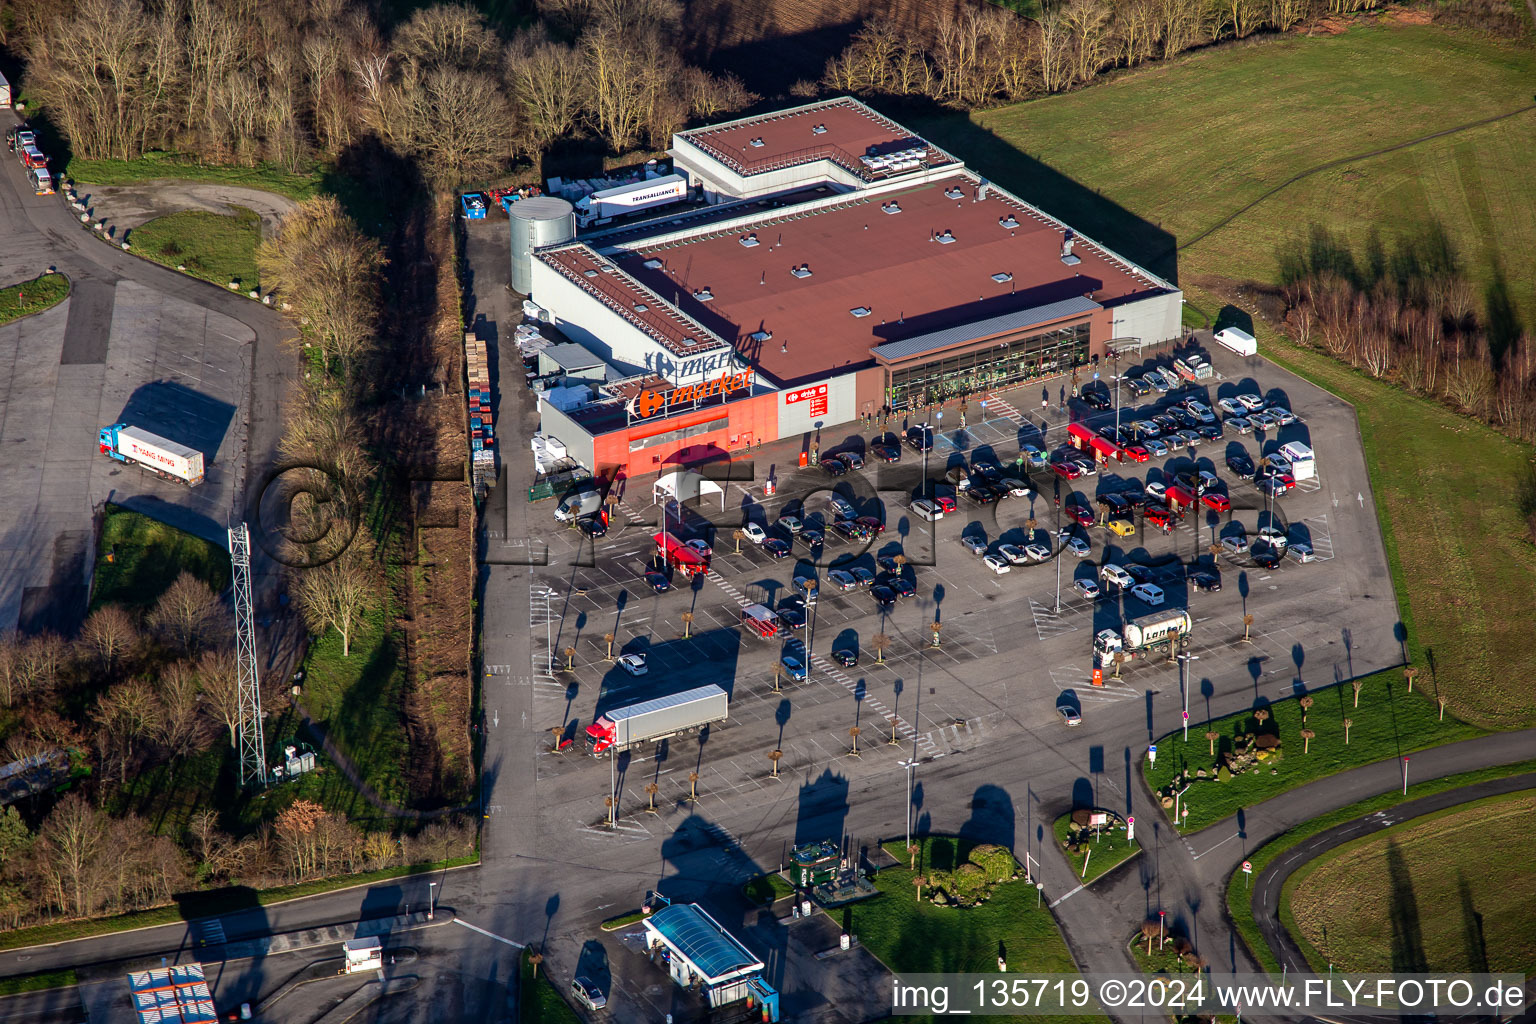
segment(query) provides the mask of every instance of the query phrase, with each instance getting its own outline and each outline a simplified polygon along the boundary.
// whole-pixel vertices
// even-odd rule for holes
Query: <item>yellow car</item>
[[[1123,537],[1131,536],[1136,532],[1136,528],[1134,524],[1126,519],[1110,519],[1106,525],[1108,529],[1117,535]]]

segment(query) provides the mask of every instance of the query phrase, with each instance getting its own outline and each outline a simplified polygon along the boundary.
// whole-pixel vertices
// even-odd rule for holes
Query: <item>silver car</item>
[[[593,981],[583,976],[578,976],[572,981],[571,992],[574,998],[591,1010],[596,1011],[606,1007],[606,997]]]
[[[987,542],[983,539],[972,536],[960,537],[961,544],[972,553],[979,556],[984,556],[987,552]]]

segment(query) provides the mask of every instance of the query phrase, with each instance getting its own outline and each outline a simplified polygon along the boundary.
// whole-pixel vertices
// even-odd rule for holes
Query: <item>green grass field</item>
[[[1430,26],[1363,26],[1335,36],[1266,38],[1186,55],[1071,94],[979,113],[971,120],[1006,148],[992,147],[984,171],[1052,212],[1076,216],[1087,197],[1124,208],[1148,223],[1139,230],[1100,239],[1143,261],[1164,256],[1168,235],[1181,246],[1299,172],[1337,158],[1369,152],[1531,104],[1536,55],[1530,48]],[[1316,222],[1362,244],[1373,225],[1385,236],[1437,220],[1446,227],[1475,278],[1485,281],[1500,253],[1517,273],[1536,250],[1536,177],[1522,171],[1536,161],[1536,110],[1506,121],[1319,173],[1300,181],[1179,254],[1180,280],[1196,275],[1273,280],[1276,248]],[[1536,322],[1536,279],[1524,272],[1515,296],[1530,322]],[[1078,184],[1036,181],[1032,161],[1043,163]],[[1004,160],[1012,147],[1029,154],[1026,162]],[[1095,235],[1094,219],[1078,217],[1083,231]]]
[[[1088,847],[1080,848],[1080,852],[1072,852],[1064,846],[1071,832],[1071,814],[1056,818],[1053,829],[1058,846],[1071,865],[1074,876],[1085,884],[1092,882],[1140,852],[1141,848],[1139,841],[1128,840],[1122,831],[1111,829],[1103,834]],[[1084,874],[1085,860],[1088,871]]]
[[[1206,724],[1193,707],[1188,743],[1176,732],[1158,739],[1156,764],[1143,760],[1143,770],[1154,791],[1163,788],[1182,770],[1207,769],[1207,779],[1197,779],[1180,800],[1180,831],[1195,831],[1252,805],[1296,787],[1346,769],[1478,735],[1480,730],[1450,716],[1439,722],[1437,704],[1419,691],[1408,694],[1400,672],[1382,672],[1365,678],[1358,708],[1349,684],[1316,690],[1306,726],[1316,734],[1304,754],[1300,705],[1293,698],[1266,706],[1272,717],[1260,727],[1247,711]],[[1216,762],[1204,733],[1217,731],[1216,752],[1233,749],[1232,736],[1255,730],[1277,734],[1282,739],[1281,758],[1265,760],[1226,781],[1213,781],[1211,769]],[[1345,745],[1343,722],[1347,717],[1353,724]]]
[[[78,182],[99,185],[132,185],[160,179],[169,179],[237,185],[274,192],[301,202],[317,194],[320,175],[318,168],[303,172],[293,172],[271,165],[244,167],[205,164],[180,154],[151,151],[136,161],[71,159],[64,171],[65,176]]]
[[[1412,971],[1500,972],[1527,970],[1536,959],[1536,874],[1530,871],[1526,853],[1536,839],[1536,789],[1490,798],[1422,817],[1340,847],[1308,863],[1287,880],[1281,896],[1281,919],[1319,972],[1329,963],[1346,972]]]
[[[1256,876],[1285,851],[1313,836],[1339,825],[1410,800],[1480,782],[1536,770],[1536,760],[1512,764],[1428,780],[1414,785],[1408,797],[1395,791],[1362,801],[1307,821],[1274,838],[1248,856]],[[1253,916],[1251,881],[1237,868],[1229,880],[1225,897],[1229,916],[1248,947],[1266,970],[1278,976],[1282,971],[1281,965],[1265,943]]]
[[[896,973],[996,973],[1000,944],[1011,972],[1076,973],[1076,966],[1048,908],[1038,907],[1036,890],[1021,879],[1000,884],[987,902],[972,908],[937,907],[926,899],[919,903],[904,842],[886,844],[886,850],[902,865],[881,870],[873,879],[883,895],[852,905],[852,929],[860,943]],[[972,845],[945,838],[923,839],[918,872],[927,864],[953,862]],[[998,1021],[1044,1021],[1050,1017],[996,1017]],[[928,1021],[934,1018],[903,1018]]]
[[[747,882],[743,887],[743,893],[753,903],[765,906],[770,905],[780,899],[794,894],[794,887],[781,875],[775,872],[762,875]]]
[[[1500,263],[1523,321],[1536,327],[1536,174],[1536,111],[1303,178],[1196,243],[1187,243],[1298,173],[1339,157],[1379,149],[1527,105],[1536,75],[1536,50],[1431,26],[1373,25],[1334,36],[1266,38],[1191,54],[1080,91],[975,114],[921,122],[933,139],[964,154],[978,170],[1156,272],[1176,274],[1190,304],[1185,321],[1197,326],[1224,306],[1217,294],[1246,279],[1275,284],[1278,250],[1321,223],[1363,251],[1373,226],[1387,242],[1438,223],[1455,245],[1466,273],[1481,291]],[[1536,719],[1536,653],[1512,608],[1536,607],[1536,550],[1525,538],[1520,496],[1535,493],[1533,449],[1313,353],[1278,343],[1273,330],[1258,322],[1261,351],[1357,406],[1411,660],[1426,669],[1425,682],[1451,699],[1451,713],[1488,728],[1512,728]]]
[[[70,280],[62,274],[48,274],[0,289],[0,325],[52,308],[68,297],[70,290]]]
[[[114,505],[108,505],[102,527],[93,582],[92,608],[115,602],[137,610],[150,607],[184,569],[206,583],[217,593],[223,593],[231,586],[229,554],[224,548],[145,516]]]
[[[182,211],[153,219],[129,232],[128,240],[136,253],[170,267],[185,266],[187,274],[223,287],[234,281],[240,282],[242,292],[257,288],[259,277],[255,261],[255,251],[261,240],[261,224],[259,215],[245,207],[231,206],[229,215],[200,211]]]

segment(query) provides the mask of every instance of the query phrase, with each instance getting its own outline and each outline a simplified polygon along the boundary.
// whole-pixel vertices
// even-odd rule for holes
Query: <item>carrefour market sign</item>
[[[736,392],[751,389],[753,371],[746,370],[733,374],[727,374],[715,379],[695,384],[679,386],[667,392],[647,391],[641,392],[635,399],[632,407],[634,415],[641,418],[646,418],[662,412],[668,412],[680,405],[689,404],[719,395],[727,397]]]

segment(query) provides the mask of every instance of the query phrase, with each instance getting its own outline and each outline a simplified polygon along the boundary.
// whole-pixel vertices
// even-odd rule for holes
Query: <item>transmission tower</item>
[[[237,742],[240,759],[240,778],[242,786],[253,784],[265,786],[267,779],[256,651],[255,624],[252,607],[250,579],[250,550],[247,524],[242,523],[228,531],[234,583],[235,629],[239,703]]]

